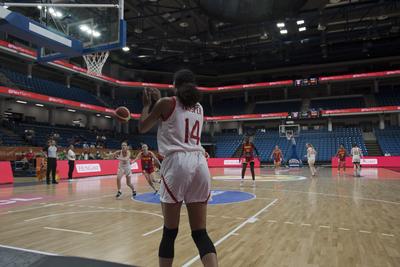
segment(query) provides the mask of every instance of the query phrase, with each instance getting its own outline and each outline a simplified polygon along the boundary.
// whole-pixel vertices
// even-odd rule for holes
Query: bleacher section
[[[364,99],[361,97],[354,97],[352,98],[328,99],[317,99],[311,100],[310,105],[310,109],[322,109],[326,110],[333,109],[356,108],[362,108],[366,106],[365,103]]]
[[[12,82],[22,89],[45,95],[57,97],[76,101],[100,106],[105,106],[95,98],[96,97],[87,91],[76,87],[71,87],[69,88],[65,85],[58,83],[34,77],[30,78],[26,75],[3,68],[0,67],[0,72],[7,76]]]
[[[118,98],[113,100],[113,99],[105,97],[102,97],[102,99],[106,101],[111,107],[116,108],[122,106],[128,107],[127,108],[131,111],[129,112],[139,114],[141,113],[143,108],[142,101],[141,99],[137,98]]]
[[[301,107],[301,101],[293,101],[291,102],[287,102],[267,103],[256,103],[255,109],[254,112],[256,114],[268,113],[283,112],[293,112],[300,111]]]
[[[379,93],[375,94],[376,102],[378,106],[396,106],[400,105],[400,97],[399,93],[400,91],[400,87],[381,87]]]
[[[238,147],[243,141],[243,137],[244,136],[236,134],[231,133],[227,134],[219,134],[215,136],[216,148],[216,157],[219,158],[227,158],[232,157]]]
[[[340,144],[344,144],[345,148],[350,152],[353,143],[357,143],[363,151],[364,155],[367,155],[367,151],[362,136],[361,128],[340,128],[328,133],[328,130],[310,130],[301,132],[300,136],[296,138],[298,155],[303,161],[306,154],[305,143],[312,143],[318,152],[317,157],[317,161],[324,161],[329,162],[336,153]],[[272,131],[270,130],[265,132],[257,131],[254,142],[260,153],[261,161],[266,162],[272,162],[270,157],[275,145],[280,146],[286,160],[288,159],[290,151],[290,143],[287,139],[279,137],[278,131]],[[231,157],[243,140],[243,136],[235,134],[223,134],[217,136],[216,139],[217,157]]]
[[[377,138],[378,143],[383,153],[384,154],[388,153],[392,156],[400,156],[400,127],[388,127],[384,130],[375,129],[375,134]]]
[[[16,134],[12,134],[8,133],[9,132],[5,130],[0,128],[0,134],[1,146],[25,146],[26,144],[21,136],[20,136]]]
[[[245,114],[246,106],[246,105],[243,99],[227,99],[225,100],[217,101],[213,103],[213,115],[217,116],[232,115],[232,114],[237,115]]]

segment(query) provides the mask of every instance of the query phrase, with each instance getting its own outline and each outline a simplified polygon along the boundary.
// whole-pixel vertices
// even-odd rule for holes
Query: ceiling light
[[[130,47],[128,46],[126,46],[121,49],[125,52],[126,52],[130,51]]]
[[[111,119],[111,116],[106,115],[105,118]]]
[[[39,107],[44,107],[44,105],[42,104],[36,103],[38,104],[34,104]]]
[[[18,100],[15,102],[22,104],[27,104],[27,102],[25,101]]]
[[[285,27],[285,23],[281,22],[279,22],[278,24],[277,22],[277,27],[280,28],[281,28]]]
[[[8,9],[10,7],[5,5],[4,4],[3,8]]]
[[[60,18],[60,16],[61,18],[63,14],[59,11],[56,11],[55,14],[55,16]]]
[[[185,28],[189,26],[189,23],[187,22],[183,22],[179,23],[179,26],[183,28]]]
[[[269,37],[267,33],[265,31],[260,37],[261,40],[267,40]]]
[[[100,114],[96,114],[97,117],[100,117],[102,115]]]
[[[299,33],[300,32],[306,31],[307,28],[305,27],[300,27],[299,29]]]
[[[67,109],[67,111],[75,113],[73,112],[76,112],[76,110],[72,109]]]
[[[289,32],[285,29],[281,29],[283,30],[280,30],[280,33],[283,35],[287,34]]]
[[[135,28],[134,31],[135,33],[140,34],[144,31],[140,28]]]
[[[139,55],[138,58],[144,58],[149,57],[149,55]]]
[[[216,40],[212,42],[214,45],[220,45],[221,43],[222,42]]]
[[[79,26],[79,27],[81,31],[85,31],[85,32],[89,30],[90,29],[89,26],[88,26],[84,24],[82,25]]]
[[[100,37],[101,35],[101,33],[97,31],[93,31],[93,36],[96,37]]]
[[[43,6],[39,5],[36,7],[40,10],[43,8],[41,7]]]
[[[302,25],[306,22],[303,20],[299,20],[295,23],[297,23],[297,25]]]
[[[49,8],[49,12],[52,14],[55,14],[55,12],[54,8],[50,7],[52,8]]]

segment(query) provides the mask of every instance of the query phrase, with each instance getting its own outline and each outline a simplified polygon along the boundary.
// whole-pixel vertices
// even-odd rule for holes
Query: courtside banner
[[[242,167],[242,163],[239,158],[209,158],[208,161],[208,165],[210,168],[215,167],[234,168],[238,168]],[[255,167],[260,167],[260,161],[257,159],[255,159]]]
[[[378,168],[389,167],[393,168],[396,167],[400,167],[400,156],[390,156],[386,157],[382,156],[378,157],[366,156],[361,159],[361,166],[364,167],[371,167]],[[346,167],[350,168],[353,167],[352,158],[347,156],[346,161]],[[332,163],[331,163],[333,168],[337,168],[338,166],[338,160],[337,156],[332,158]]]
[[[78,160],[75,162],[75,166],[73,174],[73,178],[77,178],[97,176],[116,175],[118,171],[118,167],[119,161],[117,160]],[[59,160],[57,163],[57,170],[61,179],[68,179],[68,172],[69,168],[68,161],[63,160]],[[139,173],[142,171],[140,161],[131,164],[132,173]]]
[[[14,182],[13,171],[12,173],[11,163],[8,161],[0,161],[0,168],[1,172],[0,177],[0,184],[11,184]]]

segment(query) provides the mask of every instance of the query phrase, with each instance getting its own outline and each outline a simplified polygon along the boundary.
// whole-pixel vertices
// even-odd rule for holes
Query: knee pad
[[[200,256],[200,258],[202,258],[207,254],[212,253],[216,253],[216,251],[215,247],[213,243],[209,237],[206,230],[205,229],[201,229],[201,230],[192,231],[192,237],[198,249]]]
[[[166,258],[174,258],[174,243],[178,233],[178,228],[174,229],[169,229],[164,226],[162,239],[159,248],[159,257]]]

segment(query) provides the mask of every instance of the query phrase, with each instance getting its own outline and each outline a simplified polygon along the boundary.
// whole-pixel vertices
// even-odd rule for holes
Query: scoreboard
[[[314,86],[318,85],[318,78],[307,78],[305,79],[299,79],[295,80],[295,86],[297,87],[301,87]]]

